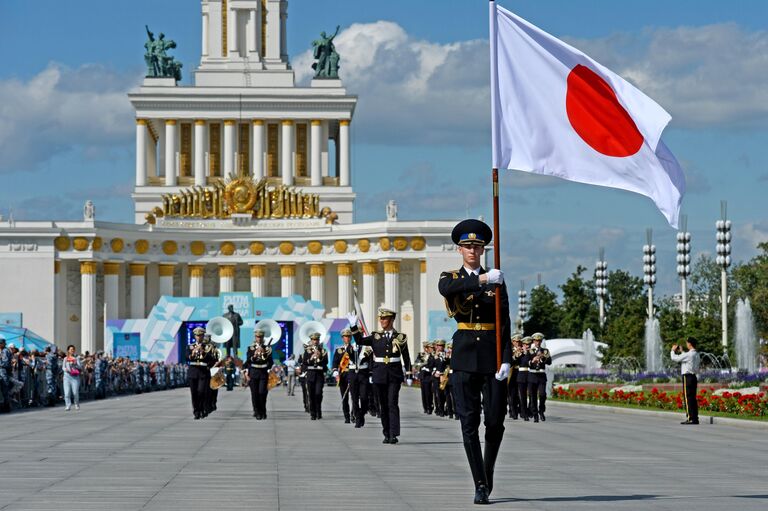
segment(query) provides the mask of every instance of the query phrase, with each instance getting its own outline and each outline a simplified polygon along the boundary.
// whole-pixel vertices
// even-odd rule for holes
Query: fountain
[[[736,306],[735,344],[737,365],[738,369],[747,371],[749,373],[757,372],[758,368],[758,340],[755,331],[755,327],[753,315],[749,298],[743,300],[739,299]]]
[[[594,336],[590,328],[583,333],[582,340],[582,345],[584,360],[584,373],[590,374],[595,371],[597,364],[594,340]]]
[[[663,371],[663,365],[662,346],[660,334],[659,320],[654,318],[646,320],[645,331],[645,353],[646,371],[650,373]]]

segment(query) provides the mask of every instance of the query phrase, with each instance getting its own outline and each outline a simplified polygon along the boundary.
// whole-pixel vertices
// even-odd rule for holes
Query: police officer
[[[522,353],[522,336],[519,332],[512,336],[511,342],[512,344],[512,364],[510,376],[508,380],[507,387],[508,413],[510,418],[517,420],[521,412],[520,398],[517,381],[520,370],[519,358]]]
[[[58,387],[59,359],[57,352],[57,347],[54,345],[45,347],[45,373],[47,397],[47,406],[51,407],[55,405],[57,398]]]
[[[350,343],[352,337],[350,329],[344,329],[341,333],[343,346],[335,350],[332,365],[333,376],[337,379],[339,391],[341,395],[343,412],[346,424],[351,423],[350,415],[349,394],[349,374],[350,369],[349,365],[354,358],[354,349]]]
[[[357,326],[357,317],[353,314],[347,315],[355,341],[358,345],[371,346],[373,353],[373,367],[372,374],[374,387],[379,397],[380,413],[385,444],[397,444],[400,433],[399,393],[404,379],[403,366],[405,366],[405,373],[410,379],[411,369],[411,363],[405,334],[396,332],[393,326],[396,315],[394,311],[384,308],[380,308],[378,314],[381,330],[372,332],[370,336],[364,337]]]
[[[419,378],[420,384],[423,413],[428,414],[432,414],[434,407],[434,402],[432,384],[432,373],[434,370],[433,344],[428,341],[423,341],[423,351],[417,359],[417,363],[414,364],[418,369]]]
[[[360,428],[364,426],[365,422],[365,416],[368,410],[369,397],[371,385],[369,381],[371,374],[370,370],[372,362],[373,351],[369,346],[356,345],[354,348],[354,356],[349,368],[349,383],[350,393],[352,400],[352,415],[354,419],[356,428]],[[346,331],[351,337],[352,333],[350,329],[345,329],[342,333],[343,335]]]
[[[479,264],[486,245],[491,241],[492,232],[489,226],[478,220],[468,219],[457,224],[451,233],[462,259],[462,265],[458,270],[441,273],[438,284],[439,292],[445,298],[449,316],[457,320],[457,331],[453,334],[452,366],[453,392],[460,420],[465,451],[470,467],[475,487],[474,504],[489,504],[488,498],[493,486],[494,467],[504,432],[503,422],[506,414],[506,380],[509,374],[512,360],[510,342],[503,342],[502,360],[497,360],[495,323],[496,319],[495,296],[500,292],[501,304],[501,339],[510,339],[509,302],[503,274],[499,269],[486,270]],[[479,430],[481,410],[484,416],[485,432],[485,453],[481,449]],[[502,363],[497,373],[497,362]]]
[[[254,333],[254,341],[247,350],[246,357],[246,362],[247,379],[250,387],[253,410],[254,410],[253,416],[258,420],[263,420],[267,418],[266,403],[267,402],[269,373],[273,364],[272,351],[271,347],[264,344],[264,330],[257,329]]]
[[[530,350],[531,358],[529,365],[528,380],[528,389],[529,399],[531,404],[530,409],[534,419],[534,422],[545,421],[546,384],[547,384],[546,366],[551,365],[552,361],[550,351],[540,345],[544,339],[544,335],[540,333],[536,333],[531,336],[533,344]]]
[[[328,353],[320,343],[321,334],[316,332],[309,335],[310,341],[303,356],[303,370],[307,373],[306,382],[311,420],[315,420],[322,419],[322,406],[324,379],[328,368]]]
[[[193,331],[195,342],[187,347],[187,358],[189,362],[189,368],[187,372],[191,395],[194,416],[195,420],[207,417],[208,413],[206,404],[210,383],[210,369],[215,364],[216,360],[213,352],[216,349],[212,343],[206,343],[204,339],[205,333],[205,329],[201,327],[197,327]]]
[[[517,387],[520,403],[520,410],[522,418],[526,421],[530,421],[531,412],[528,397],[528,382],[529,366],[531,358],[530,349],[532,341],[531,337],[526,336],[521,339],[522,348],[520,352],[514,353],[513,359],[519,366],[517,377]]]

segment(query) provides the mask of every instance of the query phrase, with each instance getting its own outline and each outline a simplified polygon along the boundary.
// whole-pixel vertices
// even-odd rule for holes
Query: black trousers
[[[200,415],[207,410],[207,401],[209,390],[210,376],[210,372],[208,368],[203,366],[190,366],[187,373],[194,415]]]
[[[519,381],[516,383],[518,395],[519,397],[521,410],[520,411],[523,418],[529,417],[531,414],[529,409],[528,396],[528,385],[527,381]]]
[[[400,423],[399,394],[402,382],[390,382],[382,384],[374,384],[379,399],[380,413],[383,435],[388,438],[396,437],[400,435]]]
[[[432,382],[435,408],[437,415],[445,415],[446,411],[445,407],[446,405],[446,394],[445,390],[440,389],[440,377],[432,377],[433,384]]]
[[[693,422],[699,422],[697,395],[697,375],[690,373],[682,374],[684,389],[684,404],[685,402],[687,420]]]
[[[482,411],[485,428],[485,442],[500,443],[505,429],[503,424],[505,416],[506,404],[506,382],[496,380],[493,374],[484,374],[456,371],[451,375],[456,412],[460,420],[464,443],[479,441],[479,429]]]
[[[434,402],[432,388],[432,379],[431,375],[427,375],[425,371],[422,371],[422,375],[420,383],[422,404],[424,411],[431,413],[434,408]]]
[[[513,372],[507,384],[508,407],[509,415],[514,418],[517,418],[521,413],[521,408],[520,395],[518,390],[518,386],[516,381],[517,377],[517,370],[513,368]]]
[[[256,415],[262,417],[266,417],[266,405],[268,393],[268,369],[249,369],[249,385],[251,394],[251,398],[253,410]]]
[[[307,390],[306,376],[299,378],[299,382],[301,387],[303,404],[304,406],[305,412],[309,413],[309,398]]]
[[[306,383],[311,417],[322,418],[322,411],[321,409],[323,396],[324,374],[323,370],[308,370],[307,374]]]
[[[226,376],[226,385],[227,391],[232,391],[234,387],[235,380],[235,376],[234,373],[227,373]]]
[[[350,382],[350,371],[347,371],[339,374],[339,382],[338,387],[341,395],[342,401],[342,407],[345,420],[349,420],[350,416],[349,391],[348,393]]]
[[[540,413],[544,413],[546,410],[545,406],[546,398],[546,380],[542,380],[538,378],[533,379],[529,374],[528,386],[527,390],[529,402],[528,409],[530,415],[536,416]]]
[[[368,408],[369,390],[369,374],[368,370],[364,370],[356,372],[349,371],[349,392],[352,402],[352,412],[357,422],[360,422],[367,412]]]

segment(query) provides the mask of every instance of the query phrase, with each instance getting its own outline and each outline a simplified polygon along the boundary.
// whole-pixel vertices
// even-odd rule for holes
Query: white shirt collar
[[[466,271],[468,275],[473,275],[471,274],[478,275],[479,275],[481,267],[479,266],[475,269],[471,269],[465,266],[464,265],[464,270]]]

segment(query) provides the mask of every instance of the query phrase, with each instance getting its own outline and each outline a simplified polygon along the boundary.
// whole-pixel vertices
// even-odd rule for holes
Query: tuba
[[[232,337],[234,333],[234,328],[231,322],[226,318],[222,316],[218,316],[213,318],[207,322],[205,329],[207,333],[211,335],[211,341],[218,344],[222,344],[228,342]]]
[[[310,320],[302,324],[298,332],[298,336],[302,344],[310,344],[310,335],[313,333],[321,333],[320,342],[324,344],[329,341],[328,332],[327,328],[319,321]]]
[[[276,321],[271,319],[265,319],[260,321],[254,326],[254,330],[263,330],[265,333],[265,338],[266,340],[265,345],[270,346],[275,343],[279,342],[283,335],[282,329]]]

